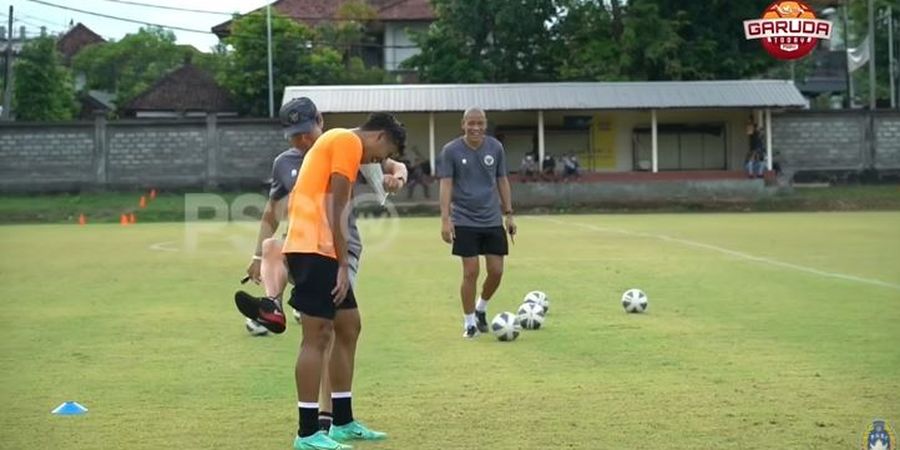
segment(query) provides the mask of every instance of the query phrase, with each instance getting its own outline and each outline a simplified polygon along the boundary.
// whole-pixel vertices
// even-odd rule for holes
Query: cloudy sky
[[[202,51],[206,51],[217,42],[217,37],[209,32],[212,26],[228,20],[233,12],[246,13],[266,4],[267,0],[78,0],[39,0],[43,3],[29,0],[0,1],[0,18],[3,26],[7,26],[10,4],[14,7],[14,27],[16,35],[21,26],[25,26],[29,35],[38,34],[41,26],[46,26],[48,31],[55,34],[67,30],[69,21],[80,22],[105,38],[118,40],[127,34],[135,32],[145,23],[205,31],[197,32],[174,30],[179,44],[190,44]],[[137,5],[143,4],[218,12],[214,14],[162,9]],[[139,23],[128,22],[65,9],[48,4],[132,20]]]

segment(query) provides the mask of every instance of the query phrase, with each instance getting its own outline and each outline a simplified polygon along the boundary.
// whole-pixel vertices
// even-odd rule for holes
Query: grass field
[[[504,282],[489,311],[514,310],[527,290],[542,289],[553,301],[545,329],[525,333],[514,343],[501,343],[489,336],[463,341],[457,291],[460,268],[440,239],[437,218],[402,219],[392,240],[382,221],[363,221],[363,236],[372,244],[364,257],[358,296],[364,321],[354,389],[356,417],[391,434],[387,442],[356,446],[363,449],[861,449],[865,427],[878,416],[900,426],[900,213],[896,212],[832,213],[532,216],[519,218],[520,234],[509,258]],[[282,336],[250,338],[231,302],[255,236],[254,225],[140,224],[128,228],[115,225],[21,225],[0,227],[0,323],[0,449],[289,448],[298,421],[292,375],[300,328],[294,325]],[[648,314],[626,315],[618,302],[622,291],[642,287],[651,298]],[[49,411],[65,400],[77,400],[91,409],[84,417],[55,417]]]

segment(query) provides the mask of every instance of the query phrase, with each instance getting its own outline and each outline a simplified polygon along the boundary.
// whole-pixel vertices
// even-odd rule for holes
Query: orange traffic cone
[[[130,213],[129,220],[129,224],[135,224],[136,222],[136,217],[134,213]]]
[[[155,199],[157,194],[156,189],[151,189],[150,193],[149,195],[151,200]]]
[[[79,219],[78,220],[79,225],[85,225],[86,223],[86,218],[84,214],[83,213],[79,215]]]
[[[140,198],[139,205],[140,208],[146,208],[146,198],[145,196],[141,196]]]
[[[125,214],[121,214],[120,219],[120,225],[125,226],[129,225],[129,219],[127,215]]]

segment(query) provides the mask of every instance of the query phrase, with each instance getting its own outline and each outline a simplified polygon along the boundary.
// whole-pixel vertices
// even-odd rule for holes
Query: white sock
[[[486,312],[488,301],[484,300],[480,296],[477,301],[475,309],[479,312]]]
[[[476,325],[476,321],[474,313],[470,313],[472,314],[466,314],[464,315],[465,323],[465,328],[468,328]]]

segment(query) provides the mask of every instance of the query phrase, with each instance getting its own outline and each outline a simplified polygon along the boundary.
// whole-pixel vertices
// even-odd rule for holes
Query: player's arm
[[[389,158],[382,161],[382,168],[386,176],[384,182],[384,187],[387,192],[396,193],[403,189],[408,179],[408,171],[405,164],[399,162]]]
[[[452,243],[455,237],[454,236],[453,225],[450,216],[450,209],[453,187],[453,178],[444,177],[440,179],[439,191],[442,226],[442,230],[441,232],[443,240],[448,243]]]
[[[336,258],[339,266],[339,273],[333,293],[336,305],[343,301],[349,288],[348,266],[349,266],[346,222],[350,196],[352,185],[349,179],[341,173],[333,172],[330,177],[327,214],[334,245]]]
[[[513,217],[511,188],[508,177],[508,172],[505,159],[505,151],[501,148],[498,159],[497,170],[497,186],[501,207],[501,212],[506,218],[506,228],[511,237],[516,234],[517,230]]]
[[[507,232],[512,236],[516,235],[517,229],[513,217],[512,201],[511,194],[511,187],[507,176],[504,176],[497,179],[497,184],[500,200],[502,212],[506,219],[506,224]]]

